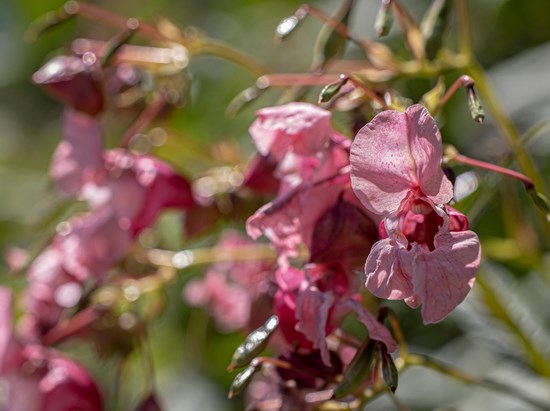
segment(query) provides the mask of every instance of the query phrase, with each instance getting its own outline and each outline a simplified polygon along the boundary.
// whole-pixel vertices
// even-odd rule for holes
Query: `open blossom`
[[[366,326],[369,332],[369,337],[385,344],[390,352],[396,349],[395,343],[389,331],[367,310],[358,302],[359,296],[359,289],[356,277],[339,264],[322,265],[318,264],[308,264],[301,270],[291,267],[281,267],[276,274],[276,278],[279,288],[274,300],[275,311],[279,318],[279,327],[288,342],[306,352],[313,350],[319,350],[324,363],[330,366],[330,354],[327,344],[326,338],[341,322],[345,315],[353,311],[358,315],[358,320]]]
[[[290,103],[285,105],[263,109],[258,112],[259,117],[249,129],[259,152],[265,155],[269,154],[277,163],[275,174],[280,182],[278,195],[274,200],[258,210],[247,222],[247,232],[253,238],[257,238],[263,234],[270,239],[275,246],[282,260],[298,255],[300,245],[304,244],[310,249],[316,221],[335,205],[349,181],[349,175],[341,171],[349,164],[348,148],[340,135],[330,127],[330,112],[307,103]]]
[[[95,382],[84,368],[68,358],[54,351],[41,346],[20,341],[14,333],[12,324],[11,293],[7,288],[0,288],[0,379],[6,388],[3,409],[14,411],[71,411],[76,409],[84,411],[101,411],[103,407],[103,400]]]
[[[395,111],[386,111],[377,116],[359,132],[351,148],[352,184],[355,193],[367,209],[384,217],[380,229],[382,239],[374,244],[365,264],[367,288],[376,296],[389,299],[402,299],[413,308],[422,304],[422,316],[425,323],[438,322],[447,316],[466,296],[473,285],[480,260],[480,244],[477,235],[469,230],[466,217],[449,206],[443,206],[452,199],[452,184],[445,176],[440,166],[442,151],[440,134],[434,121],[426,109],[419,105],[413,105],[403,113]]]

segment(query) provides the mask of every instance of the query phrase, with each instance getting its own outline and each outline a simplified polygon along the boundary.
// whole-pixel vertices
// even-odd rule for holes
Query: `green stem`
[[[521,138],[515,126],[509,117],[491,86],[483,70],[476,62],[467,67],[468,74],[475,80],[477,89],[482,99],[484,104],[492,114],[496,125],[500,132],[506,139],[522,172],[530,178],[537,190],[547,198],[549,197],[548,191],[538,171],[530,154],[521,142]],[[545,214],[539,211],[540,222],[547,239],[550,240],[550,224]]]
[[[261,76],[269,73],[270,71],[267,67],[257,62],[253,57],[222,41],[210,38],[202,38],[199,47],[192,49],[193,56],[206,55],[211,55],[222,58],[235,63],[247,69],[256,75]]]
[[[456,0],[455,4],[457,12],[457,17],[458,35],[459,45],[458,45],[460,53],[464,55],[469,57],[473,56],[472,49],[472,44],[471,40],[469,14],[467,0]]]

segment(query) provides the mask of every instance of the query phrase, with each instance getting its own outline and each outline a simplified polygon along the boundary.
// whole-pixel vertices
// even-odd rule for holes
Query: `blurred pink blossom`
[[[11,411],[72,411],[76,409],[84,411],[103,411],[103,400],[96,384],[89,374],[82,366],[54,351],[41,346],[27,343],[20,341],[14,333],[12,322],[12,298],[11,291],[5,288],[0,288],[0,378],[6,385],[5,409]]]

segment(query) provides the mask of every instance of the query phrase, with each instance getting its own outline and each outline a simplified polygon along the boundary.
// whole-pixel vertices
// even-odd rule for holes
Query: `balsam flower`
[[[441,322],[464,299],[473,285],[480,260],[480,243],[476,233],[469,231],[466,217],[450,207],[444,205],[452,199],[452,184],[445,176],[440,166],[442,154],[441,137],[435,122],[424,107],[415,104],[402,113],[395,111],[386,111],[377,116],[358,133],[351,149],[351,178],[354,191],[365,207],[370,211],[385,217],[381,224],[381,240],[374,244],[365,264],[367,288],[376,296],[389,299],[402,299],[413,308],[422,304],[422,316],[425,323]]]

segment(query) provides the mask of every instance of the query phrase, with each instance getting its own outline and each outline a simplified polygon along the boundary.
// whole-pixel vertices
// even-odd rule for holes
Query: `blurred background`
[[[4,253],[12,246],[36,250],[50,238],[58,221],[78,208],[60,201],[48,177],[50,157],[60,138],[61,106],[31,83],[32,74],[51,57],[66,52],[72,39],[79,37],[106,39],[115,32],[99,23],[77,19],[50,30],[32,43],[24,37],[31,20],[64,4],[59,0],[4,0],[0,2],[0,250]],[[472,33],[476,55],[488,74],[502,103],[521,132],[538,130],[528,147],[547,182],[550,175],[550,122],[550,3],[546,0],[478,0],[470,2]],[[485,253],[484,274],[504,298],[513,319],[521,325],[548,359],[547,329],[550,325],[548,245],[536,241],[537,224],[528,197],[517,183],[506,181],[497,187],[498,197],[471,210],[472,227],[481,235]],[[231,119],[223,113],[234,96],[254,83],[256,76],[230,62],[207,56],[192,61],[189,67],[191,86],[184,105],[163,122],[168,144],[157,153],[187,175],[196,177],[211,167],[243,163],[253,151],[247,131],[256,108],[274,104],[278,94],[269,92]],[[231,410],[244,408],[240,399],[228,401],[225,397],[233,376],[224,371],[234,350],[243,336],[219,333],[204,310],[191,310],[184,305],[180,294],[186,280],[201,273],[201,269],[187,271],[166,293],[166,311],[152,324],[151,341],[160,395],[166,410]],[[249,53],[275,72],[303,72],[310,66],[314,41],[322,24],[311,18],[284,44],[274,45],[273,31],[281,19],[292,14],[302,2],[284,0],[137,0],[91,2],[120,14],[154,20],[166,18],[182,29],[192,26],[211,37],[221,39]],[[536,396],[549,398],[549,377],[542,378],[525,359],[526,347],[483,307],[481,293],[476,292],[444,323],[423,327],[418,313],[395,303],[412,350],[431,353],[472,373],[510,381]],[[397,392],[411,410],[447,409],[466,410],[530,410],[523,402],[480,388],[469,387],[423,369],[406,372]],[[482,127],[470,120],[464,93],[459,92],[441,113],[442,137],[466,154],[489,161],[499,161],[509,150],[488,113]],[[108,397],[113,395],[114,364],[96,361],[86,348],[74,344],[66,347],[92,368]],[[350,26],[355,33],[372,37],[377,0],[358,0]],[[187,246],[180,234],[176,216],[166,214],[157,225],[165,248],[175,250]],[[140,393],[144,381],[137,357],[125,367],[124,403],[132,404]],[[402,94],[417,100],[434,85],[426,79],[396,85]],[[132,121],[132,114],[107,119],[108,141],[115,141]],[[24,276],[12,275],[3,261],[0,265],[0,281],[18,289],[24,288]],[[424,0],[402,1],[416,16],[421,16],[431,2]],[[384,41],[399,51],[403,47],[399,29],[395,27]],[[330,13],[341,3],[333,0],[311,2]],[[366,409],[396,409],[387,399],[381,398]],[[345,58],[361,58],[359,49],[349,46]],[[533,247],[530,253],[516,243],[524,238]],[[215,244],[215,234],[201,240],[201,244]],[[449,85],[460,73],[451,73],[446,80]],[[244,221],[231,224],[242,231]],[[448,36],[452,45],[454,34],[452,28]]]

